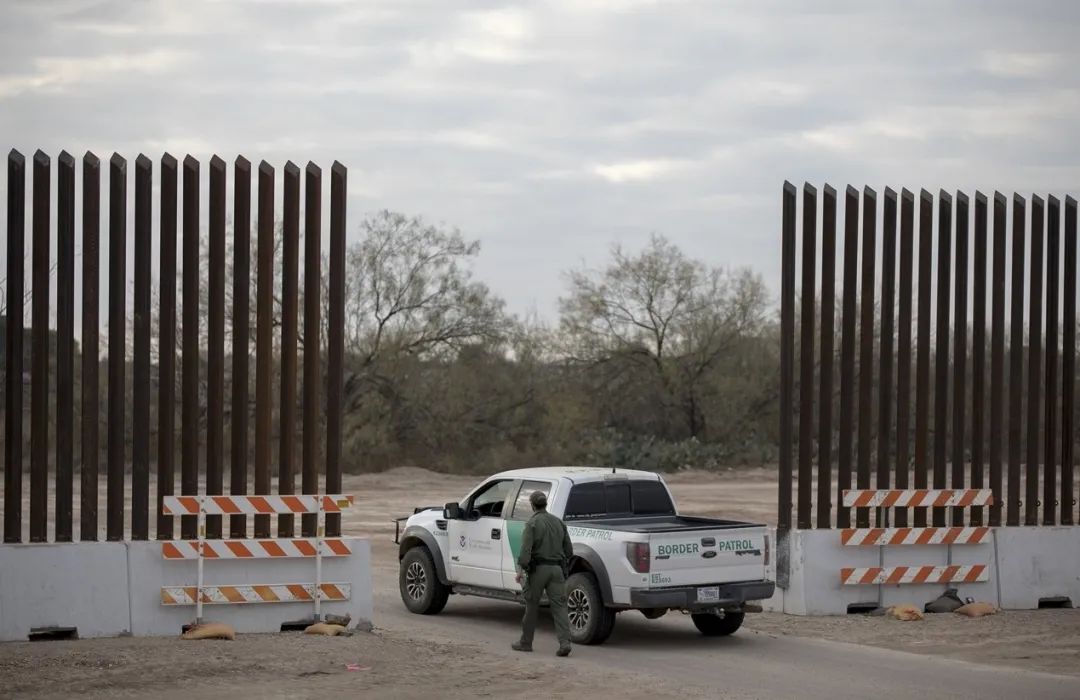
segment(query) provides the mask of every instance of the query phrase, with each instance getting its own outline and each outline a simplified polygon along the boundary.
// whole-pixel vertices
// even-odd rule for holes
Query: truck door
[[[505,543],[504,547],[502,588],[516,592],[522,589],[516,580],[517,559],[520,553],[521,540],[525,524],[533,513],[529,497],[534,491],[541,491],[551,499],[552,482],[543,481],[525,480],[513,493],[515,497],[507,514]]]
[[[517,482],[510,478],[486,483],[470,496],[462,506],[465,519],[448,521],[449,576],[454,582],[496,589],[502,588],[503,540],[505,536],[505,510],[509,510],[507,503]]]

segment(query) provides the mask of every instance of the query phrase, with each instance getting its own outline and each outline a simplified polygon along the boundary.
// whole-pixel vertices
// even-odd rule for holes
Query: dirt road
[[[744,629],[731,638],[706,640],[679,614],[649,622],[637,613],[621,614],[613,637],[601,647],[578,647],[570,660],[555,659],[551,623],[545,620],[533,655],[514,654],[508,647],[518,632],[521,609],[513,605],[455,596],[441,616],[424,617],[407,614],[399,600],[392,518],[410,513],[413,506],[439,504],[460,498],[477,479],[436,475],[417,469],[401,469],[385,474],[346,477],[345,490],[358,496],[358,507],[348,512],[343,523],[346,534],[370,537],[374,556],[375,633],[335,639],[287,635],[242,635],[234,642],[182,642],[176,639],[122,639],[0,645],[0,697],[215,697],[248,698],[349,696],[379,698],[484,697],[627,698],[828,698],[1080,698],[1080,610],[1008,612],[975,621],[940,615],[919,624],[866,617],[799,618],[767,614],[749,615]],[[725,475],[678,474],[670,479],[683,511],[770,522],[775,510],[775,484],[769,471],[754,470]]]

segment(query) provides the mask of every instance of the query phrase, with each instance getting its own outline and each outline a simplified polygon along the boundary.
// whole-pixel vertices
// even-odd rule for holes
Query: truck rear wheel
[[[709,637],[726,636],[731,635],[741,627],[745,614],[741,612],[726,612],[723,617],[710,613],[695,614],[691,615],[693,621],[698,630],[705,636]]]
[[[409,550],[401,560],[399,571],[399,589],[402,600],[408,610],[418,614],[432,615],[441,612],[448,600],[451,590],[440,582],[435,565],[430,552],[423,546],[418,546]]]
[[[579,572],[570,576],[566,583],[566,593],[568,614],[572,641],[577,644],[594,645],[602,644],[611,634],[614,627],[616,614],[614,610],[605,606],[595,577],[590,572]]]

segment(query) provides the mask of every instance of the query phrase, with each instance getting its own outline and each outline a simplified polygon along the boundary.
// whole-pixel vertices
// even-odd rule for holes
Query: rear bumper
[[[771,581],[753,581],[715,585],[719,590],[719,600],[700,603],[697,599],[698,586],[677,587],[650,589],[630,589],[630,608],[660,608],[694,610],[737,607],[748,601],[764,600],[772,597],[775,590],[775,583]]]

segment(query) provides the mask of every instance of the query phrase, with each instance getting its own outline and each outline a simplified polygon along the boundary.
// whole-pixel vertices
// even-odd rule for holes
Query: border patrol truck
[[[483,481],[461,500],[444,506],[416,508],[413,515],[400,519],[396,540],[399,546],[399,589],[404,606],[416,614],[438,614],[452,594],[478,596],[509,601],[524,602],[515,569],[525,523],[533,515],[528,496],[537,490],[547,493],[549,512],[565,520],[575,554],[568,564],[567,599],[573,642],[581,644],[602,644],[612,632],[617,613],[636,609],[652,620],[674,610],[689,614],[698,631],[707,636],[731,635],[743,624],[746,603],[771,598],[775,585],[765,575],[771,550],[765,525],[679,515],[667,485],[658,474],[643,471],[582,467],[546,467],[502,472]]]

